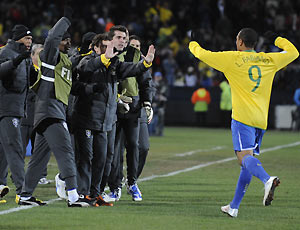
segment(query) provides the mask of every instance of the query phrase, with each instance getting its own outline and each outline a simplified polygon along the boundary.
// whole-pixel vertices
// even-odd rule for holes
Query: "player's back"
[[[224,73],[230,84],[232,93],[232,118],[247,125],[264,129],[266,129],[270,97],[273,79],[276,72],[290,63],[298,57],[299,53],[292,43],[286,39],[279,37],[275,40],[275,45],[284,50],[283,52],[265,53],[261,52],[257,54],[254,50],[240,51],[212,52],[204,49],[196,42],[191,42],[189,46],[190,51],[198,58],[212,67]]]
[[[232,52],[231,61],[227,69],[224,73],[230,84],[232,93],[232,99],[233,111],[232,118],[248,125],[265,129],[267,125],[267,117],[272,84],[277,68],[277,67],[272,58],[266,53],[257,53],[252,50],[248,51],[239,52],[237,51]]]

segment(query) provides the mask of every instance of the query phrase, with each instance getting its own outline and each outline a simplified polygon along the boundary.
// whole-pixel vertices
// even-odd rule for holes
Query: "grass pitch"
[[[165,137],[151,137],[151,145],[147,162],[139,183],[143,196],[143,202],[133,202],[123,187],[121,200],[112,207],[67,208],[65,201],[60,200],[49,204],[45,207],[36,207],[19,211],[14,201],[15,196],[14,187],[10,182],[11,191],[5,198],[8,202],[0,205],[0,229],[87,229],[206,229],[238,230],[269,229],[299,229],[300,204],[299,191],[300,174],[299,133],[283,131],[267,131],[264,137],[262,145],[263,152],[259,158],[267,172],[271,175],[280,176],[281,184],[276,191],[274,200],[271,206],[267,207],[262,206],[263,190],[263,185],[257,178],[253,178],[248,190],[240,206],[238,218],[232,219],[220,212],[220,206],[228,204],[233,197],[237,180],[239,175],[239,169],[232,147],[230,130],[216,129],[182,128],[170,127],[165,130]],[[57,198],[55,191],[55,183],[48,185],[39,185],[34,193],[36,197],[46,201]],[[58,170],[54,159],[52,156],[48,169],[49,179],[53,179]],[[294,146],[288,147],[288,145],[295,142]]]

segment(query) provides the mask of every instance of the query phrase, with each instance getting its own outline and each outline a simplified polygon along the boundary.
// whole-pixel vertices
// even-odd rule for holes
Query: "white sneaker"
[[[58,173],[55,177],[56,189],[57,194],[60,198],[65,199],[66,199],[67,201],[68,197],[66,193],[66,186],[65,181],[64,181],[59,178],[59,174]]]
[[[237,217],[238,213],[238,209],[233,209],[229,206],[231,205],[229,204],[225,206],[220,207],[222,208],[221,209],[222,212],[227,214],[231,217]]]
[[[104,201],[109,203],[110,202],[115,202],[116,200],[116,198],[109,196],[107,193],[103,192],[102,191],[101,195]]]
[[[274,197],[275,188],[278,186],[279,186],[280,182],[279,178],[275,176],[273,176],[266,182],[265,187],[265,192],[263,200],[263,204],[264,206],[268,206],[272,204],[271,203]]]
[[[45,177],[44,177],[40,179],[38,183],[39,184],[44,185],[49,184],[52,182],[49,180]]]
[[[10,190],[8,186],[4,185],[0,185],[0,198],[4,197],[5,195],[9,193]]]
[[[121,196],[121,192],[122,192],[121,188],[118,188],[108,194],[109,197],[111,201],[109,202],[115,202],[120,200]]]
[[[129,192],[132,196],[132,200],[135,201],[142,201],[142,195],[139,189],[137,184],[133,184],[135,185],[131,185],[129,188]]]

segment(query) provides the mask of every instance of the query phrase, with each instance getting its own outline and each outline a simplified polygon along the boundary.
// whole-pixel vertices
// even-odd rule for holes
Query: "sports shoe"
[[[105,202],[115,202],[116,201],[115,198],[111,198],[107,193],[103,192],[102,191],[101,196]]]
[[[58,197],[63,198],[61,199],[66,199],[67,201],[68,197],[66,191],[66,185],[64,181],[59,178],[59,174],[58,174],[55,176],[56,190]]]
[[[100,194],[97,198],[96,196],[96,201],[95,206],[98,206],[96,207],[101,206],[112,206],[114,205],[105,201],[104,200],[102,196]]]
[[[229,204],[225,206],[223,206],[221,207],[221,211],[224,213],[228,214],[228,216],[233,217],[237,217],[238,213],[238,209],[233,209],[229,206],[231,205]]]
[[[110,197],[111,201],[112,202],[119,201],[121,197],[121,188],[118,188],[114,190],[115,191],[110,192],[108,196]]]
[[[52,183],[49,181],[51,180],[49,180],[45,177],[44,177],[40,179],[38,183],[39,184],[44,185]]]
[[[142,195],[139,189],[137,184],[132,184],[134,185],[129,186],[129,193],[131,194],[133,202],[134,201],[142,201]]]
[[[0,198],[4,197],[5,195],[9,193],[10,190],[8,186],[4,185],[0,185]]]
[[[266,182],[265,187],[265,192],[263,200],[263,204],[264,206],[268,206],[272,204],[271,203],[274,197],[275,188],[278,186],[279,186],[280,182],[279,178],[275,176],[273,176]]]
[[[35,198],[36,197],[30,197],[29,199],[26,197],[20,197],[19,200],[18,204],[21,205],[25,205],[40,206],[41,206],[48,204],[40,200]]]
[[[95,206],[96,201],[95,200],[95,199],[88,198],[82,195],[80,195],[78,200],[74,202],[70,202],[68,199],[67,203],[68,207],[84,207]]]

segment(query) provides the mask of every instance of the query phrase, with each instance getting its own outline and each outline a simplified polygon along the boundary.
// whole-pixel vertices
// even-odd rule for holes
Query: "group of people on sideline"
[[[142,194],[136,182],[142,172],[149,149],[149,140],[148,125],[159,112],[152,110],[152,101],[156,92],[155,84],[160,84],[152,80],[151,69],[155,54],[155,47],[151,44],[146,55],[141,52],[141,41],[138,36],[130,35],[126,27],[119,25],[113,26],[107,33],[97,34],[90,31],[83,36],[81,46],[70,54],[71,36],[68,30],[72,22],[73,8],[67,4],[64,8],[64,14],[50,30],[44,43],[32,45],[33,37],[30,29],[23,25],[14,26],[11,39],[0,50],[0,93],[1,97],[0,110],[0,197],[4,197],[9,191],[7,184],[8,167],[13,181],[16,187],[16,202],[20,205],[43,205],[47,204],[33,196],[34,190],[41,179],[47,176],[47,164],[53,152],[60,172],[55,177],[56,188],[58,196],[67,200],[68,207],[111,206],[121,198],[122,181],[125,185],[133,201],[142,201]],[[28,140],[32,139],[32,153],[26,172],[24,172],[24,159]],[[123,177],[123,155],[126,148],[127,175]],[[111,191],[108,195],[104,190],[107,185]]]

